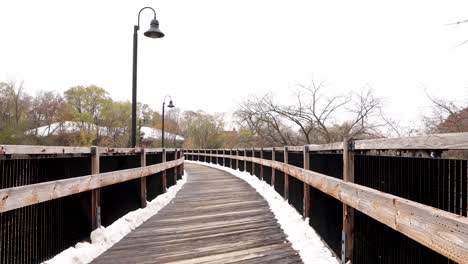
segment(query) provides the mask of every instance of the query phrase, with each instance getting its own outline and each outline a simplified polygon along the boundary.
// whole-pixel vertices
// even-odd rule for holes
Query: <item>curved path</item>
[[[298,254],[291,246],[276,220],[267,203],[252,187],[242,180],[226,172],[200,165],[186,163],[185,168],[189,175],[185,184],[170,204],[133,231],[96,259],[93,263],[241,263],[302,263]]]

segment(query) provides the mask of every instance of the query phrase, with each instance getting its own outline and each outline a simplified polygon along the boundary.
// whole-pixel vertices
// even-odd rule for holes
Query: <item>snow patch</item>
[[[324,243],[316,232],[309,224],[309,219],[307,218],[304,220],[300,214],[280,195],[276,192],[272,186],[247,172],[243,172],[215,164],[196,161],[186,161],[184,162],[199,164],[211,167],[225,171],[245,181],[249,184],[266,200],[284,232],[291,243],[293,248],[299,252],[301,258],[305,264],[337,264],[339,262],[332,252]]]
[[[95,258],[111,247],[134,229],[140,225],[151,217],[156,214],[172,200],[185,183],[188,176],[187,172],[184,172],[184,176],[177,183],[177,184],[168,188],[166,193],[160,195],[147,204],[147,208],[141,208],[126,214],[107,227],[101,227],[93,231],[90,235],[91,243],[85,242],[80,242],[75,245],[75,247],[71,247],[63,251],[50,260],[43,262],[43,264],[82,264],[91,262]]]

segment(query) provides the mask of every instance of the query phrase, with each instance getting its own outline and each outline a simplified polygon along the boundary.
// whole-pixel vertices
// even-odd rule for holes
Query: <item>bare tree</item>
[[[299,84],[296,93],[296,105],[285,105],[274,101],[272,95],[246,100],[240,105],[236,115],[241,126],[245,126],[252,130],[253,134],[269,145],[293,145],[319,143],[327,143],[344,140],[342,138],[378,137],[382,135],[379,129],[387,125],[384,119],[379,118],[382,112],[382,100],[374,95],[372,89],[366,89],[359,93],[350,93],[346,95],[328,95],[324,93],[324,87],[322,83],[311,82],[308,86]]]
[[[292,145],[296,138],[294,138],[294,132],[285,123],[281,115],[276,112],[271,110],[272,100],[271,95],[266,95],[260,98],[255,97],[249,100],[246,100],[240,104],[239,108],[235,113],[239,124],[248,128],[253,132],[252,135],[258,138],[260,142],[258,142],[260,146],[267,145],[273,146],[280,145]]]
[[[432,104],[431,111],[432,111],[431,115],[424,118],[426,129],[428,133],[439,133],[462,132],[468,132],[468,107],[465,106],[468,104],[466,101],[464,106],[455,104],[457,103],[453,100],[449,100],[444,98],[437,98],[432,96],[425,90],[426,95],[428,99]]]

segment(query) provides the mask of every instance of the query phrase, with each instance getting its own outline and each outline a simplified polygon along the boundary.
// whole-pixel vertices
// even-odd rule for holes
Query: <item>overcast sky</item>
[[[387,110],[392,117],[405,122],[419,118],[428,106],[424,93],[424,88],[434,95],[457,99],[460,104],[466,104],[468,97],[468,44],[457,46],[468,38],[468,23],[454,27],[445,24],[468,18],[468,1],[340,1],[327,0],[317,1],[232,0],[102,1],[0,0],[0,81],[23,81],[28,92],[32,94],[39,90],[63,91],[72,86],[94,84],[107,89],[115,100],[131,100],[132,34],[140,8],[150,6],[156,9],[161,30],[167,35],[161,39],[150,39],[143,36],[153,15],[148,9],[142,13],[139,47],[138,99],[159,110],[165,94],[172,95],[175,105],[184,110],[204,110],[208,112],[233,112],[240,101],[249,95],[276,92],[281,100],[289,101],[287,95],[296,83],[309,83],[312,79],[325,82],[331,93],[358,90],[365,86],[372,87],[377,95],[386,98]]]

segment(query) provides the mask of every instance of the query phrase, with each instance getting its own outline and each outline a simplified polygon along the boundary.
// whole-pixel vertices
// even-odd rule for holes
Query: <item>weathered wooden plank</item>
[[[303,152],[304,148],[304,146],[287,146],[288,151],[293,152]]]
[[[55,181],[47,182],[4,189],[0,189],[0,213],[23,207],[66,196],[96,189],[102,187],[130,180],[150,175],[175,167],[183,163],[183,157],[181,159],[153,165],[142,168],[137,168],[110,172],[84,176]]]
[[[0,145],[0,154],[4,154],[8,155],[13,154],[78,154],[76,153],[83,154],[91,154],[91,151],[89,147],[76,147],[54,146],[44,146],[22,145]]]
[[[355,141],[355,150],[375,150],[398,149],[404,150],[408,149],[413,150],[468,150],[468,133],[448,133],[446,134],[436,134],[421,136],[394,138],[388,138],[365,140],[359,140]],[[342,142],[333,143],[320,145],[308,145],[310,151],[343,150],[343,146]]]
[[[91,151],[89,147],[80,147],[58,146],[47,146],[25,145],[0,145],[0,155],[22,155],[20,154],[32,155],[73,154],[91,154]],[[138,153],[142,150],[139,148],[119,148],[101,147],[97,147],[101,154],[127,153],[131,154]],[[148,148],[146,152],[162,152],[162,148]],[[166,148],[166,152],[173,152],[177,150],[174,148]]]
[[[307,145],[309,149],[309,151],[318,151],[337,150],[341,150],[343,149],[342,142],[336,142],[338,143],[320,144],[315,144]]]
[[[468,133],[449,133],[445,134],[435,134],[423,136],[408,137],[402,138],[391,138],[367,140],[361,140],[355,141],[355,149],[363,150],[368,149],[430,149],[428,150],[442,149],[459,150],[468,149]]]

